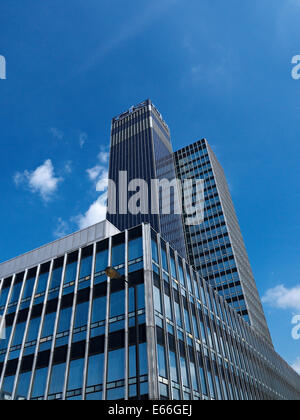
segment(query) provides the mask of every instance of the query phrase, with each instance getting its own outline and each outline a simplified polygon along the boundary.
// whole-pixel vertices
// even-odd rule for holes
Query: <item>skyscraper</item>
[[[181,179],[196,179],[201,178],[205,180],[205,203],[204,221],[201,225],[195,226],[184,225],[186,242],[189,261],[206,281],[219,292],[234,309],[272,344],[271,338],[258,292],[249,261],[225,175],[221,166],[205,138],[175,152],[175,156],[177,177]]]
[[[170,214],[163,214],[161,189],[153,191],[150,190],[151,181],[155,179],[159,181],[165,179],[171,182],[176,179],[173,153],[169,129],[158,110],[150,100],[147,100],[112,119],[109,173],[109,179],[113,181],[117,188],[115,214],[108,209],[107,219],[121,230],[135,226],[143,222],[149,222],[153,228],[162,233],[162,234],[184,258],[186,253],[181,214],[176,214],[176,208],[181,205],[176,188],[170,190]],[[128,186],[130,182],[139,179],[143,180],[149,188],[147,194],[148,208],[143,212],[136,214],[129,212],[127,206],[133,192],[127,192]],[[108,193],[109,201],[114,193],[110,184]],[[151,204],[156,208],[156,212],[150,208]]]

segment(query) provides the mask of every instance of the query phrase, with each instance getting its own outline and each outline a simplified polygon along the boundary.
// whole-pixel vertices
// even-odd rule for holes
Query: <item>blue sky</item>
[[[207,138],[226,171],[260,294],[266,298],[264,306],[276,348],[289,363],[300,363],[300,342],[291,338],[293,314],[300,314],[299,213],[299,166],[300,144],[299,140],[300,82],[291,78],[291,58],[300,53],[300,0],[188,0],[131,0],[64,0],[9,0],[0,4],[0,54],[7,59],[7,80],[0,80],[1,201],[0,210],[0,260],[4,261],[92,222],[103,209],[103,202],[99,198],[107,165],[110,123],[112,116],[149,97],[154,101],[171,128],[173,144],[176,149],[203,137]]]

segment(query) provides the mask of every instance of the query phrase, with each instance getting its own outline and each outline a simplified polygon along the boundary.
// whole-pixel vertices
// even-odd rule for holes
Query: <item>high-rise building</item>
[[[149,222],[153,228],[161,233],[182,256],[186,256],[184,236],[181,214],[175,214],[181,204],[176,187],[170,189],[170,211],[165,214],[162,205],[162,189],[151,189],[151,180],[167,180],[171,182],[176,179],[173,153],[169,129],[158,110],[150,100],[146,100],[138,105],[112,119],[110,154],[109,177],[117,188],[116,193],[116,205],[114,213],[108,208],[107,219],[121,230],[133,227],[143,222]],[[144,180],[148,189],[147,196],[148,207],[137,214],[128,211],[128,202],[134,192],[128,192],[128,186],[131,181],[135,181],[138,179]],[[110,201],[115,192],[109,184],[108,196]],[[133,189],[136,191],[136,184]]]
[[[225,175],[221,166],[205,138],[175,152],[176,169],[177,177],[181,179],[205,179],[204,190],[204,220],[202,224],[195,226],[190,226],[184,223],[185,236],[189,261],[206,281],[218,291],[226,300],[247,321],[271,343],[271,338],[258,292],[249,261]],[[192,199],[197,200],[195,193]],[[192,188],[190,193],[192,196],[194,192]]]
[[[256,307],[258,296],[248,261],[224,175],[205,139],[175,153],[179,178],[205,176],[205,240],[201,226],[186,228],[186,236],[191,266],[186,258],[182,218],[179,214],[132,214],[119,209],[116,214],[109,213],[108,217],[117,227],[107,220],[8,261],[0,264],[0,316],[5,318],[5,339],[0,339],[0,399],[57,400],[182,400],[300,400],[300,376],[274,351],[262,314]],[[121,189],[121,196],[130,181],[139,178],[148,183],[153,179],[175,179],[174,161],[168,128],[152,103],[147,101],[113,119],[111,139],[110,176]],[[212,271],[215,277],[209,277],[201,263],[201,258],[212,258],[207,267],[212,267],[214,253],[223,257],[217,270]],[[154,204],[159,207],[159,191],[155,191]],[[201,240],[193,248],[194,232]],[[126,182],[118,177],[120,171],[126,172]],[[170,195],[172,204],[176,205],[176,192]],[[123,206],[123,197],[117,195],[117,204]],[[232,282],[235,295],[228,299]],[[114,192],[111,184],[109,194]]]
[[[287,399],[300,400],[300,376],[277,355],[272,347],[211,287],[201,277],[148,223],[120,232],[105,221],[0,265],[0,313],[6,318],[6,339],[0,341],[0,397],[34,400],[116,400],[132,399],[241,400],[278,400]]]

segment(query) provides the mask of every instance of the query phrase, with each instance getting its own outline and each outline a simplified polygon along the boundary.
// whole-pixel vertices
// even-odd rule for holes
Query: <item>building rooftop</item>
[[[26,268],[30,268],[56,257],[57,257],[83,246],[85,246],[97,240],[100,240],[118,233],[120,232],[113,224],[106,220],[89,227],[52,242],[0,264],[0,279],[22,270]]]

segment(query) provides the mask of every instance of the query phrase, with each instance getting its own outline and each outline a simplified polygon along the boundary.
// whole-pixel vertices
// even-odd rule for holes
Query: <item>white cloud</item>
[[[90,169],[87,169],[87,172],[89,176],[90,180],[95,181],[98,177],[100,174],[103,168],[99,165],[96,166]]]
[[[108,172],[107,170],[103,170],[100,177],[97,181],[96,186],[96,190],[97,192],[101,192],[105,191],[108,187]]]
[[[83,147],[86,142],[88,138],[88,137],[87,133],[83,132],[81,132],[79,136],[79,143],[81,148]]]
[[[280,285],[268,290],[262,300],[263,303],[268,304],[276,308],[284,309],[288,309],[299,310],[300,308],[300,285],[293,287],[295,288],[288,289],[283,285]]]
[[[298,357],[295,363],[292,365],[291,366],[300,376],[300,357]]]
[[[90,180],[94,183],[95,190],[101,194],[97,200],[92,203],[86,213],[79,215],[74,218],[75,222],[79,225],[79,229],[83,229],[94,224],[98,223],[106,218],[107,204],[108,173],[107,166],[108,161],[109,153],[102,149],[98,156],[98,158],[101,163],[91,168],[86,171],[88,175]]]
[[[71,174],[72,172],[72,163],[71,161],[67,161],[64,166],[64,172],[67,174]]]
[[[57,226],[53,234],[56,238],[60,238],[65,236],[67,235],[69,230],[69,226],[68,223],[61,218],[59,218],[57,224]]]
[[[51,160],[48,159],[40,166],[32,172],[26,170],[22,173],[18,172],[14,175],[14,181],[17,186],[23,184],[28,186],[32,192],[39,193],[44,201],[49,201],[56,190],[57,190],[59,182],[61,182],[63,178],[56,177],[54,172],[54,168]]]
[[[94,203],[93,202],[87,211],[84,215],[80,215],[76,217],[76,220],[80,229],[83,229],[98,223],[106,218],[106,211],[107,193],[103,193]]]
[[[52,135],[55,139],[62,140],[64,136],[64,133],[60,130],[55,127],[51,127],[53,128],[50,128],[50,131]]]
[[[104,151],[101,151],[98,156],[99,159],[101,163],[106,164],[108,163],[109,155],[109,153]]]

